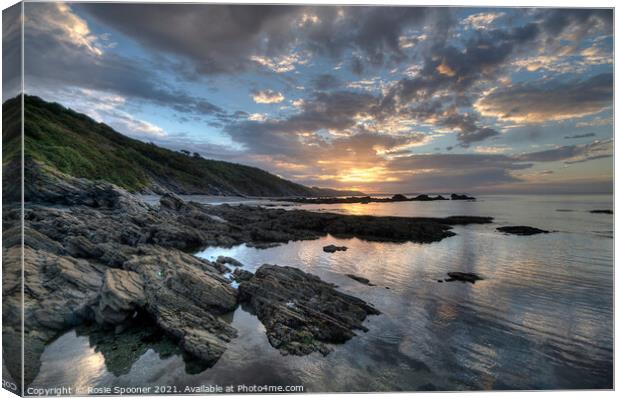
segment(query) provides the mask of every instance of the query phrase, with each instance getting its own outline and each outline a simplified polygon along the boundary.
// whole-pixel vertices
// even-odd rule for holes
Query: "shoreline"
[[[315,276],[293,268],[274,265],[256,272],[264,277],[246,274],[236,290],[232,287],[228,268],[221,263],[198,258],[190,253],[209,246],[230,246],[243,243],[259,248],[300,240],[315,239],[323,236],[356,237],[369,241],[432,243],[453,236],[452,226],[493,222],[487,217],[417,218],[358,216],[240,205],[204,205],[185,201],[173,194],[162,195],[158,207],[151,206],[138,197],[110,184],[51,174],[32,162],[27,168],[24,236],[25,298],[26,386],[32,381],[38,372],[41,355],[47,343],[70,328],[89,323],[108,330],[122,330],[136,313],[149,317],[161,331],[174,340],[184,353],[213,365],[225,351],[228,344],[235,339],[237,331],[219,318],[244,302],[258,312],[272,345],[283,352],[296,355],[306,355],[315,350],[328,355],[330,344],[342,343],[356,335],[355,330],[365,330],[361,323],[367,316],[380,314],[370,303],[339,292],[335,286],[325,283]],[[7,204],[4,210],[4,224],[17,226],[5,229],[5,281],[9,288],[4,296],[6,341],[19,336],[20,290],[9,287],[21,285],[20,240],[9,238],[16,235],[20,213],[18,207]],[[295,318],[304,320],[293,330],[286,331],[291,308],[285,304],[292,300],[298,303]],[[333,300],[350,302],[344,309],[330,307]],[[7,364],[10,368],[20,363],[7,351]],[[308,305],[319,292],[323,299],[319,304]],[[319,329],[332,332],[316,333]]]

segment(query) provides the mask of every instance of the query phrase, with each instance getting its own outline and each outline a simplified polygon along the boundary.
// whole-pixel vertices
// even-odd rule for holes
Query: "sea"
[[[187,392],[186,387],[233,386],[236,392],[248,386],[292,388],[306,392],[346,392],[587,389],[613,389],[613,215],[590,213],[596,209],[613,209],[612,195],[489,195],[470,201],[395,202],[391,203],[299,205],[285,207],[346,214],[415,217],[440,217],[463,215],[494,217],[494,224],[455,226],[456,235],[431,244],[368,242],[357,238],[339,239],[329,235],[316,240],[298,241],[267,249],[254,249],[244,244],[228,248],[208,247],[194,255],[211,261],[222,255],[236,258],[251,272],[266,263],[300,268],[338,286],[339,290],[363,299],[376,307],[382,315],[368,317],[363,324],[369,329],[343,344],[333,345],[330,355],[285,356],[269,345],[263,325],[249,309],[242,306],[224,318],[238,330],[238,334],[222,357],[212,366],[197,365],[179,351],[143,337],[127,356],[123,351],[123,341],[136,342],[131,330],[105,337],[77,329],[67,331],[47,346],[41,358],[41,367],[32,387],[72,386],[76,388],[113,386],[130,387],[165,386],[169,392]],[[194,196],[189,199],[208,204],[221,203],[280,206],[282,202]],[[546,229],[552,233],[529,236],[505,235],[495,228],[508,225],[524,225]],[[472,272],[484,278],[476,283],[442,282],[450,271]],[[330,244],[347,246],[349,250],[328,254],[321,248]],[[374,286],[367,286],[345,276],[350,273],[369,279]]]

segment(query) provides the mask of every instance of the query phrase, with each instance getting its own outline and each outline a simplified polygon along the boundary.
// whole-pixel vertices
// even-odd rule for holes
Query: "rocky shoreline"
[[[239,266],[235,259],[223,258],[211,262],[189,254],[207,246],[230,246],[243,243],[261,248],[301,239],[315,239],[328,234],[380,241],[432,243],[454,235],[452,225],[493,222],[487,217],[414,218],[357,216],[244,206],[204,205],[185,201],[171,194],[163,195],[158,206],[151,206],[114,185],[69,177],[42,170],[36,162],[26,164],[24,220],[24,274],[25,380],[27,385],[36,377],[45,345],[67,329],[90,322],[102,329],[121,331],[136,316],[145,316],[153,320],[157,328],[177,342],[184,352],[208,364],[216,362],[237,335],[236,330],[220,318],[244,302],[252,308],[266,328],[270,343],[284,353],[302,355],[316,351],[326,354],[331,350],[329,344],[344,342],[355,335],[354,330],[364,330],[362,323],[367,316],[380,314],[369,304],[340,292],[317,277],[289,267],[265,265],[254,275],[241,269],[232,274],[226,265]],[[6,344],[20,339],[21,315],[21,273],[20,204],[8,202],[4,207],[4,248],[3,333]],[[5,345],[5,361],[11,373],[17,375],[21,372],[20,351]],[[231,286],[232,278],[240,282],[238,290]]]

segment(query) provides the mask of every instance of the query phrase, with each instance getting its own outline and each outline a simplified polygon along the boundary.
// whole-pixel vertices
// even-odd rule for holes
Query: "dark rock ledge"
[[[326,356],[331,350],[328,343],[343,343],[355,336],[354,330],[368,331],[362,324],[368,315],[378,315],[380,312],[362,300],[335,290],[334,285],[326,283],[316,276],[291,267],[283,267],[265,264],[259,268],[251,280],[241,283],[239,287],[240,300],[249,304],[265,326],[270,344],[285,354],[304,355],[317,351]]]

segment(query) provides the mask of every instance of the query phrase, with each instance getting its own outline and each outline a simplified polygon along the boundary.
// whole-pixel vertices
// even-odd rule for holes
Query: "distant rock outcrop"
[[[454,193],[452,194],[451,195],[451,200],[476,200],[476,198],[465,194],[458,194]]]

